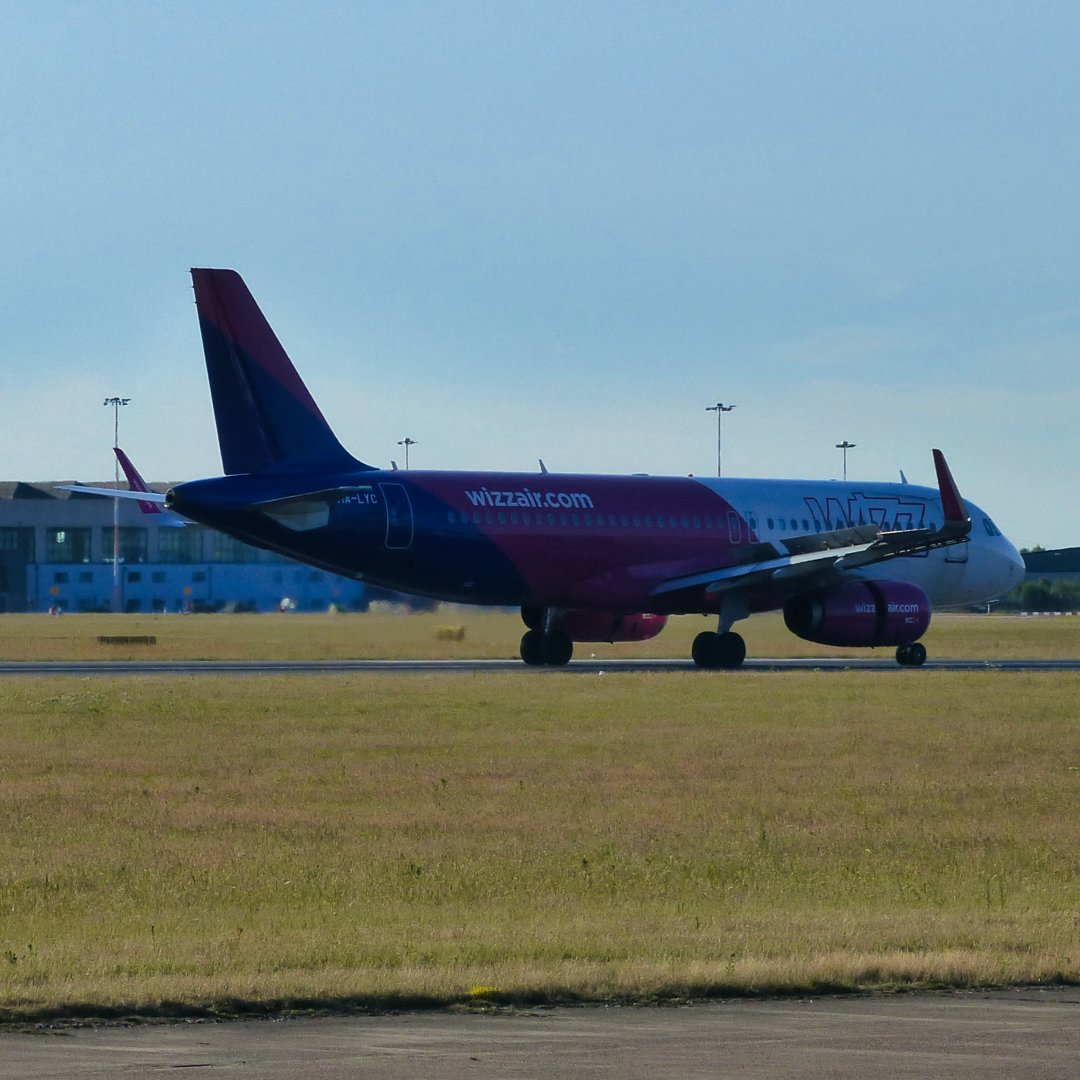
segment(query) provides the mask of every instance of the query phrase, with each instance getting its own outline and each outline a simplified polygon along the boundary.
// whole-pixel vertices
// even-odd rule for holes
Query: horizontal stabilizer
[[[252,504],[250,509],[260,512],[290,530],[299,532],[324,527],[328,524],[331,506],[352,496],[372,492],[371,486],[344,486],[320,490],[283,498]]]

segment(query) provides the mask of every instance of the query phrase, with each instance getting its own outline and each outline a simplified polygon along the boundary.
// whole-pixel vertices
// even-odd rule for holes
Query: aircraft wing
[[[87,494],[115,499],[132,500],[139,503],[145,514],[154,514],[160,526],[183,526],[189,523],[187,519],[164,509],[165,494],[147,490],[138,490],[107,488],[77,485],[58,485],[59,489],[77,493]],[[151,508],[145,508],[147,503],[152,504]]]
[[[95,495],[104,497],[134,500],[140,502],[149,502],[157,504],[164,504],[166,494],[150,491],[141,491],[111,488],[100,488],[83,485],[75,484],[73,485],[58,485],[59,489],[78,493]]]
[[[660,595],[688,588],[703,587],[710,593],[774,581],[792,580],[828,572],[840,572],[867,566],[896,557],[917,554],[967,541],[972,524],[942,452],[936,448],[933,452],[944,516],[943,525],[937,529],[917,529],[884,532],[876,525],[865,525],[847,529],[795,536],[778,541],[785,551],[773,547],[775,557],[755,558],[744,563],[673,578],[659,585],[652,594]]]

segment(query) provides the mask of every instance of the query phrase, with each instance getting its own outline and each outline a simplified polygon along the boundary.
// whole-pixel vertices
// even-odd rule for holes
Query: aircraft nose
[[[1006,543],[1006,549],[1001,553],[1002,573],[1007,582],[1002,591],[1007,592],[1021,583],[1026,575],[1026,566],[1022,557],[1011,543]]]

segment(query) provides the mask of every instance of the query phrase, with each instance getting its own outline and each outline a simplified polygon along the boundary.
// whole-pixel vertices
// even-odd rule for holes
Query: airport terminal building
[[[296,610],[325,611],[332,605],[345,611],[366,607],[365,585],[251,547],[221,533],[195,525],[177,526],[160,523],[161,515],[143,514],[136,502],[119,500],[119,556],[114,573],[114,508],[112,499],[63,490],[55,483],[0,482],[0,612],[93,611],[159,612],[280,610],[283,604]]]

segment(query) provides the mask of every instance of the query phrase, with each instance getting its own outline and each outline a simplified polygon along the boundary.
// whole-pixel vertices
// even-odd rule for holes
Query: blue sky
[[[1070,2],[610,2],[54,3],[0,1],[0,410],[0,478],[99,480],[112,475],[110,394],[127,395],[120,440],[148,477],[184,480],[220,471],[187,267],[228,265],[242,272],[343,442],[362,459],[385,465],[412,436],[414,467],[552,470],[712,474],[715,470],[715,401],[736,403],[723,428],[725,473],[754,476],[839,476],[841,439],[851,440],[850,477],[932,482],[931,446],[943,447],[964,493],[983,505],[1017,544],[1080,545],[1073,490],[1080,445],[1080,5]]]

